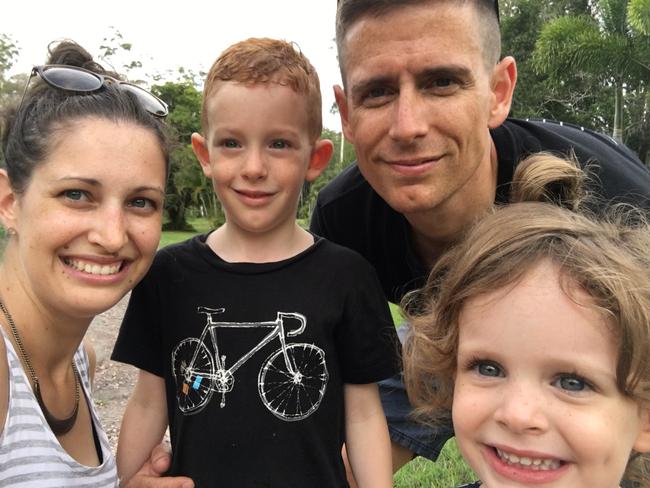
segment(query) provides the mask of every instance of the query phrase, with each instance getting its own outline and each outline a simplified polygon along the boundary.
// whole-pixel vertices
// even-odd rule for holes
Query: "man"
[[[593,189],[605,200],[626,201],[650,208],[650,173],[630,151],[609,138],[581,128],[558,123],[531,122],[507,119],[517,78],[515,59],[501,56],[497,1],[493,0],[341,0],[338,5],[336,36],[343,86],[334,88],[345,137],[356,147],[357,163],[344,171],[321,191],[311,222],[311,231],[358,251],[375,266],[389,301],[398,303],[405,293],[421,285],[435,260],[459,239],[465,229],[495,202],[507,202],[513,169],[525,155],[543,150],[566,154],[573,152],[583,165],[592,162],[589,170],[602,185]],[[383,383],[382,399],[393,441],[393,467],[395,471],[417,454],[435,460],[446,440],[453,434],[450,429],[431,430],[413,423],[408,418],[410,408],[399,377]]]

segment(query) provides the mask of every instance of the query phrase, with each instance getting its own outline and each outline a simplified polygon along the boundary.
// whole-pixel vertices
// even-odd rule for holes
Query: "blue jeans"
[[[410,450],[416,455],[435,461],[447,440],[453,436],[453,429],[451,425],[440,426],[435,428],[415,422],[410,417],[412,409],[405,391],[402,373],[378,383],[382,403],[387,420],[390,436],[392,441]],[[410,326],[406,324],[399,327],[397,331],[398,337],[402,343],[410,331]]]

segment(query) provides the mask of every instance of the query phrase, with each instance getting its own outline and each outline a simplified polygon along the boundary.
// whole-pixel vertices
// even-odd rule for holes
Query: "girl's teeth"
[[[560,465],[559,461],[552,459],[533,458],[525,457],[520,457],[514,454],[510,454],[498,449],[496,449],[498,457],[510,465],[515,465],[535,470],[544,470],[559,469]]]

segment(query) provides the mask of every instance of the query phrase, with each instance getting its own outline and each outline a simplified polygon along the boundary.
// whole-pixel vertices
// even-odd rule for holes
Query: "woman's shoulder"
[[[8,409],[9,397],[9,374],[7,352],[3,335],[0,331],[0,435],[3,431],[3,429],[6,422],[6,417]]]

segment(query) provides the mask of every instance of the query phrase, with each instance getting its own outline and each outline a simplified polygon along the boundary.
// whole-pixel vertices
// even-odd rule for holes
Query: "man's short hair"
[[[210,96],[218,86],[220,82],[231,81],[252,85],[257,84],[275,83],[289,87],[297,93],[305,97],[308,129],[311,142],[316,141],[322,134],[322,103],[319,80],[316,70],[295,44],[280,40],[265,38],[251,38],[232,45],[225,50],[213,64],[207,76],[204,88],[201,121],[203,131],[207,136],[208,124],[207,104]]]
[[[337,4],[336,27],[336,41],[342,80],[345,87],[346,81],[345,67],[346,59],[346,54],[344,45],[346,36],[351,27],[361,19],[369,17],[379,17],[383,16],[407,6],[440,3],[444,2],[461,6],[468,4],[475,6],[480,22],[479,26],[483,40],[483,49],[486,66],[490,69],[499,61],[501,54],[501,40],[499,26],[499,13],[498,0],[338,0]]]

